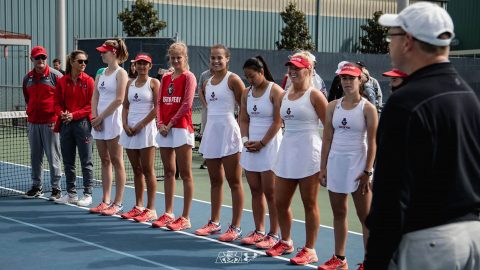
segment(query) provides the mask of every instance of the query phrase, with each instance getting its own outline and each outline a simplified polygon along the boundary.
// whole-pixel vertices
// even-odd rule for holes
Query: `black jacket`
[[[403,87],[391,95],[382,113],[377,134],[377,160],[373,185],[373,199],[370,213],[367,219],[367,226],[370,231],[366,253],[365,269],[387,269],[389,261],[397,248],[403,234],[413,231],[459,221],[469,213],[480,207],[480,103],[474,92],[462,79],[450,63],[439,63],[422,68],[410,75]]]

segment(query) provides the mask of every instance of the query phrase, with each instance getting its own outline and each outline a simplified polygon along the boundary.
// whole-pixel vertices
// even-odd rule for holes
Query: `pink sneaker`
[[[109,206],[110,205],[102,201],[97,207],[91,208],[89,210],[90,213],[95,213],[99,214],[103,211],[107,209]]]
[[[218,225],[214,223],[214,222],[210,220],[208,223],[201,228],[196,230],[195,233],[197,235],[201,236],[205,236],[218,233],[221,231],[221,226],[219,223]]]
[[[240,238],[241,236],[241,229],[232,225],[230,225],[226,232],[219,236],[218,240],[224,242],[230,242]]]
[[[318,262],[318,258],[315,252],[316,251],[310,251],[308,250],[304,247],[297,253],[295,257],[291,258],[290,261],[292,264],[299,265],[304,265]]]
[[[331,259],[330,259],[322,265],[318,266],[318,270],[348,270],[348,266],[347,261],[346,259],[342,260],[341,260],[334,255],[333,255]]]
[[[279,240],[279,238],[277,235],[268,233],[270,234],[266,235],[263,240],[255,244],[257,248],[262,249],[269,249],[273,247]]]
[[[241,239],[241,244],[246,245],[253,245],[261,241],[265,238],[265,234],[256,230],[250,233],[244,238]]]
[[[122,205],[118,205],[114,203],[112,203],[108,208],[102,211],[102,216],[112,216],[116,214],[121,211],[122,211],[123,207]]]
[[[293,244],[288,244],[281,240],[282,241],[279,241],[271,248],[266,251],[266,255],[269,256],[279,256],[285,254],[289,254],[293,252],[294,250]]]
[[[173,231],[185,230],[191,228],[191,224],[190,221],[182,216],[178,218],[178,219],[171,223],[167,225],[167,228]]]
[[[157,228],[166,228],[167,225],[174,221],[174,217],[172,214],[172,217],[168,215],[165,213],[154,222],[152,223],[152,227]]]
[[[136,206],[134,206],[130,211],[121,215],[121,218],[126,219],[131,219],[141,214],[143,210],[143,209],[140,208]]]
[[[150,210],[152,209],[145,208],[143,212],[135,217],[134,218],[135,221],[140,222],[147,222],[152,220],[156,220],[157,218],[157,214],[155,210]]]

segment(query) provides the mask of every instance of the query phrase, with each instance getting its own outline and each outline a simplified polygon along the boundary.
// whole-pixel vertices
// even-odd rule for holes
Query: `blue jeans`
[[[92,194],[93,176],[92,149],[93,145],[93,139],[91,133],[91,124],[87,117],[83,119],[75,121],[73,121],[67,124],[63,123],[62,124],[60,132],[60,142],[66,178],[66,188],[68,193],[76,193],[76,168],[75,164],[76,154],[76,150],[78,149],[81,165],[83,178],[84,194]]]

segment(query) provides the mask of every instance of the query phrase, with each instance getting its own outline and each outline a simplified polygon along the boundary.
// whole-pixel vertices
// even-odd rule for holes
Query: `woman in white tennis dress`
[[[157,79],[149,77],[148,74],[152,67],[152,60],[150,56],[143,53],[139,53],[132,62],[137,73],[137,77],[130,81],[123,105],[122,118],[123,130],[121,133],[119,142],[125,149],[134,173],[135,198],[135,206],[130,210],[120,216],[125,219],[133,219],[138,222],[146,222],[157,218],[157,214],[155,209],[156,181],[154,166],[155,152],[157,145],[155,138],[157,134],[157,128],[155,122],[157,98],[160,86],[160,82]],[[147,204],[145,209],[143,206],[143,196],[146,182],[147,190]]]
[[[255,245],[262,249],[269,249],[278,242],[278,221],[275,203],[275,176],[272,170],[282,138],[281,128],[282,122],[280,115],[280,104],[283,91],[280,86],[273,82],[273,78],[265,62],[261,56],[257,56],[246,61],[243,67],[246,78],[251,85],[244,94],[241,101],[240,126],[244,148],[241,155],[240,164],[245,170],[247,179],[252,195],[252,207],[255,226],[255,230],[241,240],[242,245]],[[265,233],[265,224],[266,204],[268,205],[270,225],[269,234]]]
[[[119,65],[128,59],[128,53],[124,41],[120,39],[115,40],[107,40],[102,46],[95,48],[101,53],[102,61],[109,66],[100,74],[96,77],[95,84],[95,88],[92,100],[92,136],[96,141],[96,145],[101,162],[101,172],[103,191],[102,202],[96,207],[90,209],[90,213],[100,213],[103,215],[113,215],[122,210],[123,193],[126,179],[123,157],[123,148],[118,144],[120,135],[122,128],[121,116],[122,110],[122,105],[128,80],[128,73],[122,68]],[[112,180],[112,166],[114,171],[116,184],[115,191],[115,198],[113,202],[111,200]]]

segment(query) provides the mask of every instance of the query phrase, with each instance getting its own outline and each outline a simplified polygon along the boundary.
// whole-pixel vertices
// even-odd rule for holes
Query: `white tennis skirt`
[[[155,124],[155,120],[153,120],[145,126],[140,132],[133,136],[128,136],[123,129],[120,135],[119,144],[123,146],[126,149],[141,149],[151,147],[159,147],[155,140],[157,133],[157,128]],[[133,127],[147,115],[145,114],[128,114],[128,126]]]
[[[330,151],[328,158],[327,169],[327,189],[332,192],[348,194],[354,192],[358,189],[359,185],[358,177],[362,174],[365,169],[367,156],[366,151],[359,151],[343,153],[340,152]]]
[[[274,166],[275,161],[283,136],[280,129],[276,136],[258,152],[248,152],[245,148],[242,152],[240,160],[240,164],[245,170],[253,172],[263,172],[272,170]],[[250,129],[249,134],[249,141],[259,141],[263,138],[265,134],[268,129],[268,127],[263,130],[258,131]]]
[[[156,137],[156,141],[159,147],[174,148],[176,148],[184,145],[187,144],[193,147],[195,146],[195,142],[194,133],[190,133],[187,129],[183,128],[171,128],[169,132],[165,138],[159,131]]]
[[[241,135],[239,126],[233,115],[227,114],[229,115],[209,115],[205,129],[199,149],[199,151],[205,159],[212,159],[225,157],[242,151],[243,146],[241,142]]]
[[[291,179],[299,179],[311,176],[320,171],[321,150],[322,142],[318,130],[313,130],[311,131],[307,131],[285,132],[278,152],[273,171],[279,177]]]
[[[102,121],[101,126],[102,124],[102,131],[96,131],[93,127],[91,132],[94,139],[99,140],[110,140],[115,138],[118,137],[123,129],[122,125],[121,116],[122,112],[122,108],[120,105],[120,107]]]

